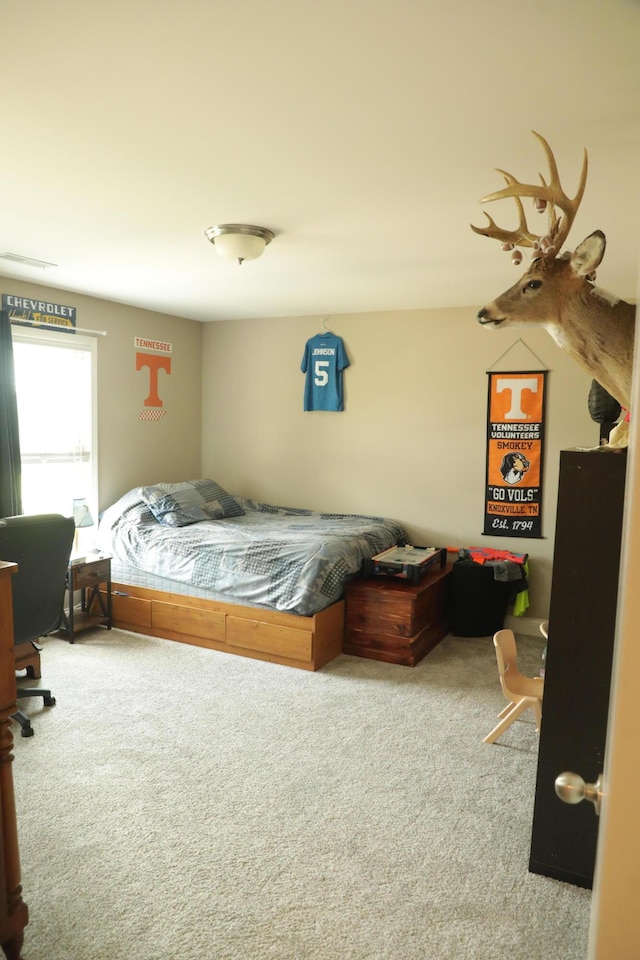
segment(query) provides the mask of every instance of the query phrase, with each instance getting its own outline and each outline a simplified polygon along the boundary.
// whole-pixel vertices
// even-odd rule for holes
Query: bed
[[[112,558],[112,623],[117,627],[316,671],[342,651],[344,621],[344,584],[361,570],[362,561],[394,545],[410,543],[406,530],[394,520],[362,515],[327,513],[269,504],[233,496],[212,479],[201,479],[178,484],[161,483],[132,489],[101,514],[97,548]]]

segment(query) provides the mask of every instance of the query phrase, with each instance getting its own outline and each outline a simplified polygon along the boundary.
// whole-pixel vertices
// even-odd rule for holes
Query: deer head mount
[[[471,228],[478,234],[499,240],[503,249],[511,251],[513,263],[520,263],[523,257],[520,248],[532,248],[531,265],[518,282],[478,312],[477,319],[485,327],[496,328],[516,324],[535,323],[543,326],[561,348],[567,352],[627,410],[630,404],[635,322],[635,307],[594,286],[596,270],[604,256],[606,241],[603,231],[595,230],[571,253],[562,253],[561,248],[566,240],[583,196],[587,178],[588,160],[585,149],[580,180],[576,194],[572,199],[562,189],[554,156],[546,140],[534,131],[545,152],[550,170],[549,182],[540,174],[540,184],[523,184],[509,173],[499,170],[507,184],[506,188],[483,197],[481,203],[513,197],[517,206],[519,223],[515,230],[502,229],[487,213],[488,226]],[[548,211],[548,222],[545,234],[535,234],[529,229],[522,201],[526,197],[532,198],[538,212]]]
[[[503,249],[513,251],[512,262],[520,263],[523,257],[515,255],[519,247],[531,247],[538,256],[551,257],[560,250],[568,235],[583,196],[588,172],[588,154],[584,151],[582,171],[577,193],[572,200],[562,189],[555,159],[547,141],[533,130],[534,135],[540,141],[546,154],[550,172],[550,181],[548,185],[543,176],[539,173],[541,184],[524,184],[505,171],[499,169],[508,186],[481,199],[482,203],[512,197],[517,205],[519,216],[519,227],[515,230],[505,230],[497,226],[491,217],[485,212],[489,225],[483,228],[472,226],[475,233],[501,240]],[[534,234],[529,230],[521,197],[533,198],[536,210],[540,213],[548,210],[548,226],[546,234]],[[564,217],[556,215],[556,207],[564,213]]]

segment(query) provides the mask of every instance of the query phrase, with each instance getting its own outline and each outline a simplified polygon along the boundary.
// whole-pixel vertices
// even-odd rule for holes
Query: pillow
[[[211,519],[231,518],[244,515],[245,512],[238,500],[227,492],[222,486],[210,479],[199,479],[190,482],[206,502],[204,509]]]
[[[160,483],[153,486],[140,488],[140,496],[157,520],[164,525],[175,527],[185,526],[203,520],[230,518],[243,515],[244,511],[237,501],[218,484],[211,480],[203,479],[176,484]]]

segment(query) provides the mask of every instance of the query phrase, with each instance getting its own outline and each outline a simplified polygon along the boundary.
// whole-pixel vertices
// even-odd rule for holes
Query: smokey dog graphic
[[[530,462],[525,456],[520,453],[509,453],[504,456],[500,468],[500,472],[505,482],[509,484],[516,484],[520,482],[530,467]]]

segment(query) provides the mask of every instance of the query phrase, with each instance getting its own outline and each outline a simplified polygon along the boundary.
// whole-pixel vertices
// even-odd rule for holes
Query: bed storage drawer
[[[177,604],[151,600],[151,626],[160,630],[168,630],[178,633],[224,642],[225,638],[225,614],[184,606]]]
[[[121,593],[112,593],[112,618],[126,624],[132,624],[149,627],[151,626],[151,604],[149,600],[137,598]]]
[[[312,657],[312,633],[306,630],[248,619],[242,619],[229,615],[226,619],[226,641],[229,646],[266,653],[281,657],[310,662]]]
[[[113,626],[167,639],[308,670],[317,670],[341,654],[344,632],[345,603],[340,601],[309,617],[224,603],[115,582],[113,586]]]

